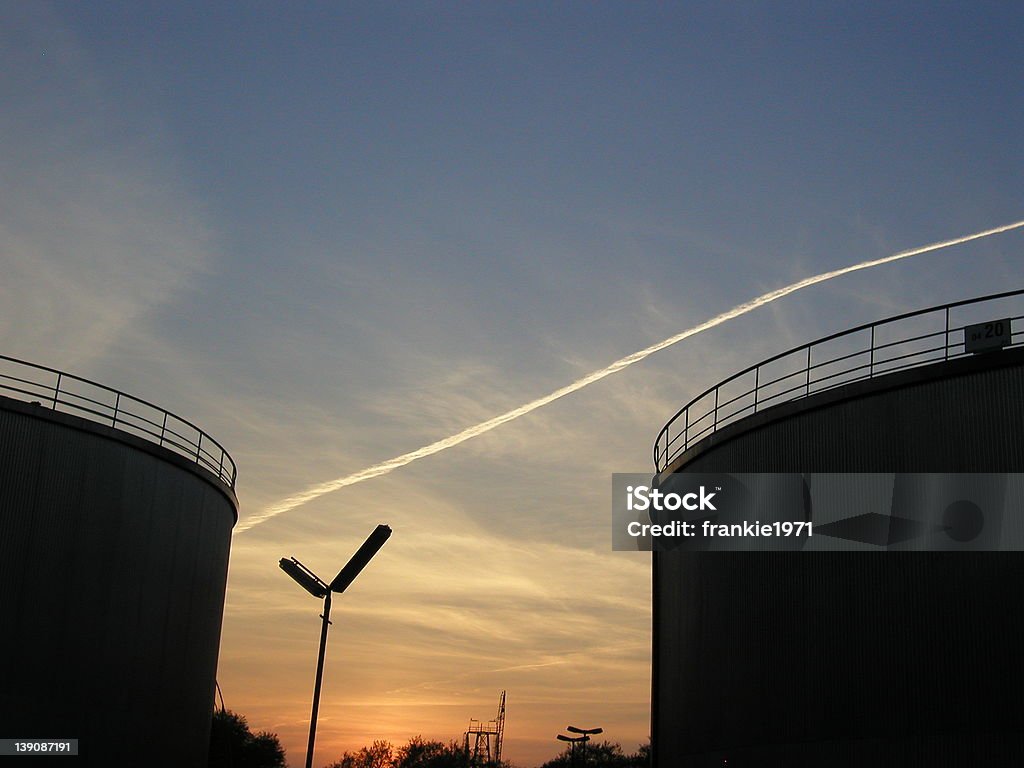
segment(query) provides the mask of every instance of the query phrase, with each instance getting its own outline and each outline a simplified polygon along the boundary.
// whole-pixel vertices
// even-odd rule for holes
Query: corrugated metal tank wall
[[[1024,756],[1024,611],[1024,553],[944,552],[811,553],[685,552],[655,552],[655,631],[653,712],[656,762],[658,767],[763,765],[896,766],[1013,764]],[[692,448],[673,469],[714,472],[1024,472],[1024,356],[1010,351],[876,379],[760,414]]]
[[[0,624],[0,723],[5,738],[78,738],[87,764],[118,766],[206,766],[231,531],[238,514],[234,493],[214,477],[167,450],[82,419],[0,398]]]

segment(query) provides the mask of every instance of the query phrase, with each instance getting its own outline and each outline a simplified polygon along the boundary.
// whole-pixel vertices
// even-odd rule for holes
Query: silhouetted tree
[[[406,745],[400,748],[395,756],[394,768],[464,768],[466,760],[464,751],[454,740],[447,745],[439,741],[425,741],[420,735],[410,739]]]
[[[650,768],[651,764],[651,745],[649,741],[639,746],[637,752],[630,756],[632,762],[631,765],[634,768]]]
[[[250,731],[246,720],[243,716],[227,710],[214,711],[212,724],[209,757],[209,768],[286,768],[285,752],[275,734],[264,731],[254,734]]]
[[[575,768],[648,768],[650,764],[650,744],[642,745],[637,752],[629,755],[624,754],[619,744],[607,742],[593,743],[588,742],[584,753],[582,746],[577,746]],[[571,755],[571,746],[567,746],[564,752],[544,764],[539,768],[572,768]]]
[[[388,741],[376,740],[371,747],[363,747],[354,753],[346,751],[338,761],[332,764],[328,768],[392,768],[394,758],[392,745]]]
[[[404,746],[394,749],[390,743],[385,741],[375,741],[372,747],[364,747],[354,752],[345,752],[339,760],[332,764],[329,768],[465,768],[466,764],[465,754],[461,746],[453,741],[446,744],[440,741],[425,740],[419,735],[409,740]]]

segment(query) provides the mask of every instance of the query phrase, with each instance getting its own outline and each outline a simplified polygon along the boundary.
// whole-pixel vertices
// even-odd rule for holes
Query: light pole
[[[581,735],[580,740],[583,744],[582,748],[583,752],[583,766],[586,768],[586,743],[589,739],[590,736],[603,733],[603,729],[599,727],[591,729],[582,729],[571,725],[566,728],[567,731]]]
[[[294,558],[281,558],[279,565],[291,578],[315,597],[324,599],[324,608],[318,658],[305,767],[312,768],[313,753],[328,629],[332,593],[343,593],[390,536],[393,531],[386,525],[378,525],[362,545],[332,581],[329,585]]]
[[[558,740],[570,743],[570,764],[572,768],[575,768],[576,764],[576,747],[577,743],[589,741],[589,735],[583,735],[575,737],[571,737],[561,734],[555,736]]]

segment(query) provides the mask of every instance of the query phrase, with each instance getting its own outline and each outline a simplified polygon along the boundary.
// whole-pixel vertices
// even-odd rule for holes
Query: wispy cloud
[[[0,92],[3,109],[0,130],[5,147],[18,149],[0,153],[0,253],[4,271],[0,287],[0,340],[6,352],[78,371],[106,351],[119,335],[155,307],[173,300],[210,259],[211,241],[202,217],[170,161],[157,121],[110,111],[108,106],[118,87],[106,81],[72,37],[41,5],[6,11],[4,21],[19,32],[0,45],[0,70],[20,77],[5,77]]]
[[[290,496],[241,522],[234,530],[241,533],[277,516],[339,489],[384,475],[413,462],[456,446],[527,414],[640,362],[657,352],[802,289],[848,274],[1024,227],[1024,220],[911,249],[808,277],[745,302],[681,332],[616,361],[544,396],[420,448],[339,478],[315,485],[299,493]]]

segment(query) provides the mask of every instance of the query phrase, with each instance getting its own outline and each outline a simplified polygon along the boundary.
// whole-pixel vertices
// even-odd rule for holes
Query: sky
[[[813,274],[1024,219],[1022,8],[1004,3],[244,3],[195,4],[0,2],[0,353],[59,368],[137,395],[197,423],[227,448],[237,464],[240,528],[293,494],[424,446],[522,405],[749,299]],[[648,472],[657,431],[686,400],[742,367],[813,338],[888,315],[1021,286],[1024,233],[1015,231],[834,279],[720,325],[479,437],[371,480],[341,488],[233,535],[218,675],[226,705],[282,739],[291,766],[303,765],[321,607],[276,567],[292,555],[328,580],[379,522],[395,533],[334,608],[317,736],[317,766],[376,739],[459,738],[472,718],[489,720],[507,689],[506,758],[526,768],[555,755],[564,726],[597,727],[632,751],[650,732],[650,554],[611,551],[609,490],[612,472]]]

